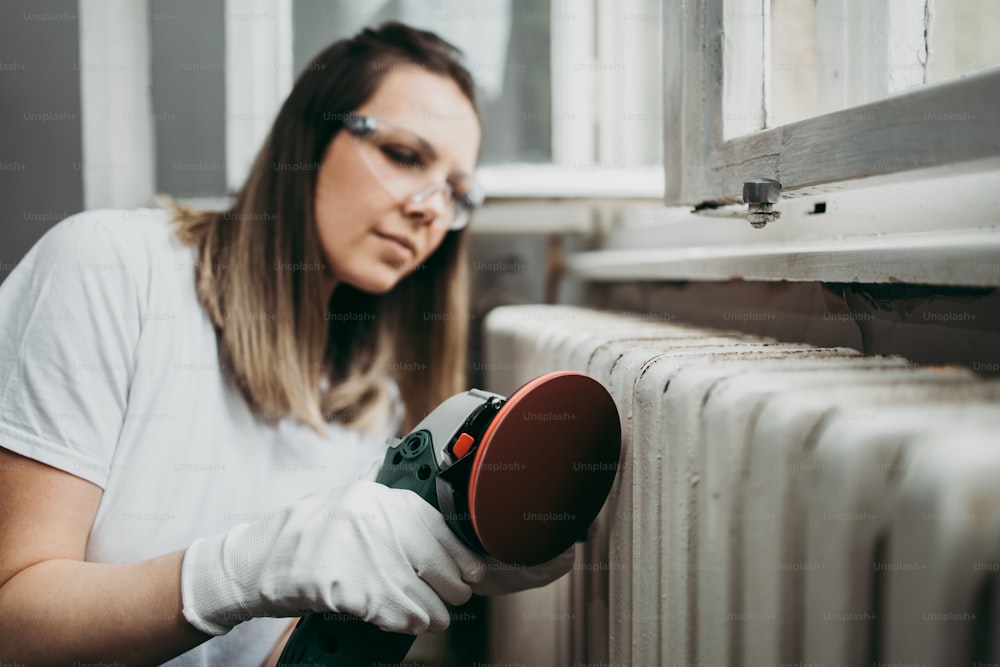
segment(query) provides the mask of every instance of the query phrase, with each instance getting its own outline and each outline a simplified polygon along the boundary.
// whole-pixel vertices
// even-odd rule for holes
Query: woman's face
[[[413,193],[391,192],[363,153],[368,147],[346,130],[339,131],[327,147],[317,175],[315,210],[318,234],[327,265],[327,278],[331,290],[341,281],[368,293],[385,293],[428,258],[441,243],[447,233],[447,195],[440,191],[417,203],[408,199]],[[354,112],[372,117],[382,124],[408,131],[425,142],[425,159],[417,179],[431,184],[452,182],[461,175],[473,173],[480,142],[480,127],[474,108],[453,80],[412,65],[393,67],[368,101]]]

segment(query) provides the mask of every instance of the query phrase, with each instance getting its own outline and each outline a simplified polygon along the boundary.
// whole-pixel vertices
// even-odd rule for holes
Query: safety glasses
[[[357,147],[364,162],[386,191],[400,202],[420,203],[441,192],[445,203],[443,213],[436,218],[434,224],[441,224],[449,230],[459,230],[468,225],[473,211],[484,199],[482,191],[471,175],[453,175],[445,182],[436,181],[429,170],[438,156],[432,145],[415,133],[380,121],[372,116],[350,113],[343,120],[344,128],[356,139]]]

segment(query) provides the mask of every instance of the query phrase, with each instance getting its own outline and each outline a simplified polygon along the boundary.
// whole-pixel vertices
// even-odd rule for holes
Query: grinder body
[[[450,529],[474,551],[506,563],[529,567],[550,560],[582,538],[606,499],[615,476],[620,449],[620,421],[614,402],[600,384],[583,374],[557,371],[540,377],[519,388],[509,398],[477,389],[452,396],[427,415],[408,435],[390,444],[376,481],[391,487],[411,490],[440,511]],[[309,613],[296,626],[279,659],[279,665],[341,666],[371,664],[400,664],[416,636],[386,632],[348,613]]]
[[[506,400],[503,396],[475,389],[455,396],[442,403],[408,434],[388,448],[376,481],[390,487],[410,490],[441,511],[451,529],[469,546],[480,553],[484,553],[472,530],[458,524],[469,519],[468,499],[454,499],[452,492],[461,493],[467,486],[458,476],[460,469],[443,478],[441,473],[452,468],[455,462],[469,458],[466,467],[471,464],[471,448],[466,449],[469,437],[477,440]],[[278,662],[279,667],[305,664],[331,667],[370,664],[397,664],[402,661],[416,639],[414,635],[387,632],[348,613],[324,612],[305,615],[290,637]],[[455,444],[460,444],[462,449],[455,451]]]

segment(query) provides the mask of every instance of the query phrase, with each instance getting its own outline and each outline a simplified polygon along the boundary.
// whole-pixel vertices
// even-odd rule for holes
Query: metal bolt
[[[768,178],[757,178],[743,182],[743,201],[748,204],[748,220],[754,228],[762,228],[768,223],[780,217],[780,212],[774,211],[773,204],[779,202],[781,191],[781,182]]]

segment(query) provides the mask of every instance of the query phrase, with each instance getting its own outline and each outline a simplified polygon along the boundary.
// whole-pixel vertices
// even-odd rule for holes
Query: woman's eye
[[[382,147],[382,152],[392,161],[397,164],[407,167],[423,167],[423,162],[421,155],[417,152],[405,146],[391,145],[386,145]]]

